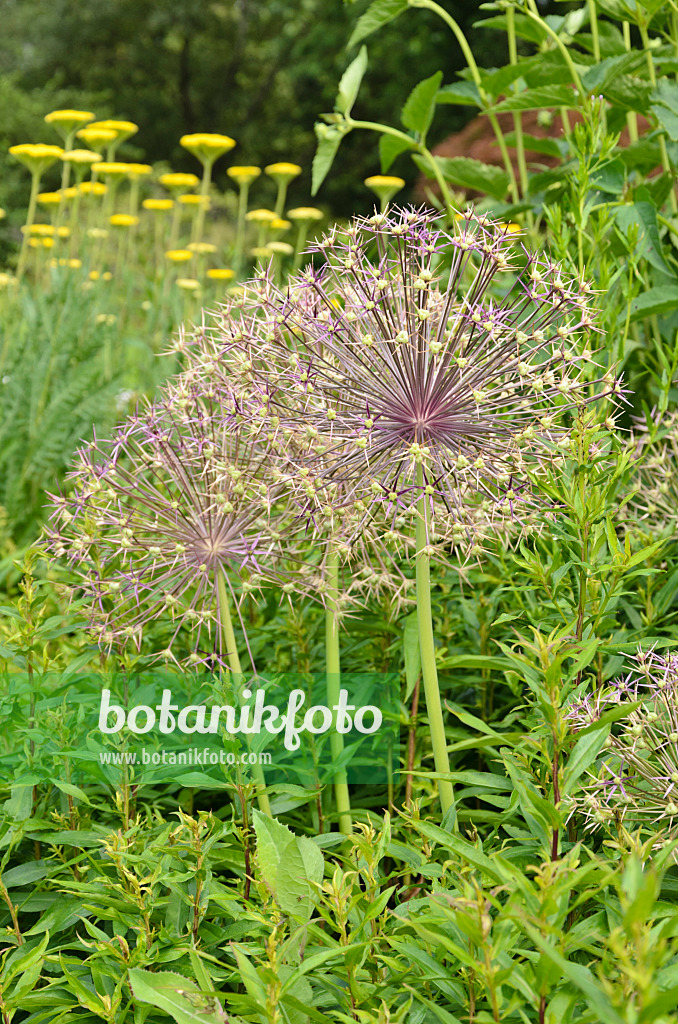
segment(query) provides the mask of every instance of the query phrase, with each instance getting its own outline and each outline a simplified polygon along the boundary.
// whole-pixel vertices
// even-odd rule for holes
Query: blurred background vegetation
[[[337,0],[17,0],[1,0],[2,30],[0,37],[0,155],[11,145],[28,141],[58,142],[53,131],[43,120],[46,110],[65,107],[92,109],[98,118],[121,117],[140,124],[140,131],[121,152],[121,159],[169,162],[173,169],[195,171],[195,160],[178,146],[179,137],[186,132],[217,131],[237,139],[234,162],[261,164],[283,159],[300,163],[305,171],[290,190],[290,201],[308,201],[311,162],[315,146],[313,124],[320,112],[332,109],[337,82],[350,57],[345,46],[358,15],[367,7],[367,0],[351,3]],[[362,88],[356,114],[391,124],[413,86],[426,74],[442,69],[445,82],[453,81],[464,63],[445,26],[435,15],[421,11],[407,19],[406,33],[401,19],[370,38],[370,69]],[[318,200],[338,216],[367,211],[374,199],[362,185],[363,178],[379,171],[376,139],[357,132],[344,145]],[[470,37],[478,64],[489,66],[505,63],[505,36],[471,26],[483,15],[476,4],[442,0]],[[22,166],[1,156],[0,205],[10,211],[25,207],[29,185]],[[472,108],[446,106],[438,110],[432,144],[461,128],[474,113]],[[393,169],[411,183],[417,173],[412,161],[403,156]],[[56,167],[43,186],[57,185]],[[541,4],[563,14],[564,4]],[[226,181],[225,164],[216,171]]]

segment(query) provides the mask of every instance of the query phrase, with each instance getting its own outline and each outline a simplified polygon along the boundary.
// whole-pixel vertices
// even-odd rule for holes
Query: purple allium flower
[[[172,633],[164,655],[172,658],[172,647],[183,625],[195,634],[190,663],[205,661],[222,648],[221,630],[217,627],[217,579],[222,572],[233,597],[236,582],[249,591],[268,581],[284,579],[280,566],[294,554],[289,539],[283,545],[283,532],[287,523],[284,484],[271,480],[271,450],[239,427],[238,416],[208,390],[178,386],[118,427],[111,441],[93,441],[78,452],[72,491],[67,497],[54,497],[54,512],[47,532],[53,552],[68,559],[88,600],[91,627],[104,647],[123,646],[131,641],[139,650],[145,625],[160,616],[172,621]],[[209,649],[200,641],[207,634]]]
[[[303,479],[297,474],[297,491],[308,516],[314,517],[326,506],[351,505],[362,513],[362,523],[376,514],[393,535],[409,534],[422,490],[430,503],[430,543],[439,538],[472,547],[487,524],[498,519],[519,519],[534,503],[524,479],[528,468],[559,457],[567,434],[561,416],[594,396],[586,339],[593,326],[589,286],[566,278],[558,264],[519,245],[505,227],[468,212],[449,236],[434,226],[434,213],[404,210],[355,221],[343,232],[336,228],[316,245],[326,264],[293,280],[284,292],[268,281],[250,286],[237,319],[227,309],[212,331],[204,330],[189,357],[189,374],[209,369],[261,404],[260,414],[275,436],[294,435]],[[606,390],[619,393],[619,384],[608,374]],[[446,253],[452,262],[448,273],[441,259]]]
[[[623,824],[627,828],[649,827],[663,836],[678,837],[678,654],[660,655],[654,651],[647,653],[638,651],[627,674],[594,698],[588,696],[570,707],[568,716],[576,729],[583,728],[600,719],[606,711],[627,706],[627,713],[612,726],[597,773],[590,773],[573,805],[586,816],[588,828],[597,828],[604,824]]]

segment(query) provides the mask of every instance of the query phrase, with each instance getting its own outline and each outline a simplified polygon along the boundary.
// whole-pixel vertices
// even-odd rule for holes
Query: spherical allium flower
[[[587,338],[593,327],[589,285],[567,279],[559,266],[543,255],[527,252],[503,226],[469,212],[459,220],[451,236],[435,228],[433,213],[406,210],[355,221],[344,234],[336,228],[311,249],[324,255],[325,265],[295,278],[284,292],[267,280],[250,286],[238,319],[229,308],[217,323],[210,353],[198,357],[250,392],[257,390],[276,429],[307,439],[304,463],[313,470],[315,497],[304,487],[309,516],[326,503],[333,487],[344,503],[360,504],[368,515],[388,513],[392,523],[411,512],[422,492],[431,506],[430,536],[468,538],[494,517],[515,517],[532,502],[524,481],[527,468],[558,457],[567,431],[561,416],[593,396]],[[605,389],[619,392],[619,384],[608,374]],[[442,261],[446,254],[452,262],[448,274]]]
[[[195,632],[194,652],[189,661],[197,663],[225,650],[218,623],[228,611],[220,606],[229,590],[234,597],[239,583],[246,582],[249,591],[269,581],[285,582],[279,566],[293,554],[292,541],[285,535],[286,517],[284,484],[271,480],[271,450],[244,433],[213,392],[177,388],[128,419],[107,442],[95,439],[78,453],[71,495],[56,498],[47,537],[54,553],[69,560],[90,608],[90,626],[104,647],[140,646],[145,625],[162,616],[173,624],[165,655],[172,658],[172,647],[183,625]]]
[[[633,482],[634,495],[630,503],[631,510],[640,522],[655,530],[674,527],[678,521],[678,411],[674,410],[662,418],[649,423],[642,423],[634,433],[633,439],[636,470]]]
[[[588,829],[604,827],[634,830],[648,825],[665,839],[678,837],[678,655],[638,651],[628,673],[609,688],[596,696],[587,696],[570,707],[568,717],[576,732],[600,720],[605,713],[614,709],[626,711],[612,726],[598,769],[585,777],[581,795],[574,800],[574,808],[586,817]]]

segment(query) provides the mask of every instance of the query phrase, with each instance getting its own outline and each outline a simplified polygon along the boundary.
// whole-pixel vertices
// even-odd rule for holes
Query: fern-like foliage
[[[16,543],[24,543],[35,535],[44,516],[45,492],[57,488],[81,439],[91,437],[92,426],[105,431],[115,417],[115,399],[121,388],[122,347],[116,336],[114,325],[96,320],[101,303],[96,294],[85,292],[77,280],[64,280],[50,291],[25,288],[6,308],[1,320],[3,336],[0,340],[0,499],[11,535]]]

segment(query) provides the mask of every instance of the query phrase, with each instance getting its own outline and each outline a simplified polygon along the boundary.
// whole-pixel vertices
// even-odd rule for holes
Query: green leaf
[[[315,196],[320,188],[331,167],[342,140],[350,129],[343,125],[330,125],[316,122],[315,131],[318,142],[312,165],[312,195]]]
[[[566,764],[564,775],[563,794],[567,795],[573,792],[575,784],[584,771],[593,765],[610,732],[610,725],[594,732],[580,736],[575,744]]]
[[[405,701],[407,702],[413,691],[421,670],[421,659],[419,642],[418,621],[417,611],[413,611],[406,617],[403,632],[403,649],[406,679],[406,686]]]
[[[368,64],[367,48],[363,45],[358,54],[345,71],[339,83],[337,96],[335,102],[335,110],[348,117],[356,100],[358,92]]]
[[[660,125],[674,141],[678,140],[678,84],[665,78],[659,82],[652,98],[656,101],[651,105],[651,110]]]
[[[311,917],[314,886],[322,881],[324,870],[324,861],[320,848],[309,838],[295,836],[286,826],[254,809],[253,821],[257,842],[257,861],[263,878],[282,910],[292,916],[307,920]]]
[[[436,103],[436,99],[442,78],[442,70],[418,83],[410,93],[403,107],[401,114],[401,120],[404,126],[411,131],[418,133],[422,140],[425,138],[433,119]]]
[[[567,85],[550,85],[523,91],[509,97],[492,107],[492,112],[538,110],[546,108],[562,106],[575,109],[577,105],[577,97],[573,89]]]
[[[636,322],[652,315],[661,315],[673,312],[678,308],[678,285],[660,285],[645,291],[632,300],[631,307],[630,322]],[[620,316],[621,323],[625,320],[626,313]]]
[[[359,19],[347,45],[348,50],[352,48],[372,33],[397,17],[408,9],[408,0],[375,0],[368,9]]]
[[[467,189],[483,191],[495,198],[501,199],[505,196],[508,188],[509,180],[508,174],[500,167],[486,164],[473,158],[463,157],[446,158],[442,157],[434,157],[444,178],[454,184]],[[417,165],[427,176],[431,177],[431,169],[427,161],[418,155],[413,155],[413,159]]]
[[[386,174],[390,168],[393,162],[401,153],[413,148],[416,144],[413,139],[410,143],[403,139],[397,138],[391,135],[381,134],[379,141],[379,149],[381,168],[381,173]]]
[[[436,102],[440,104],[465,105],[481,107],[482,103],[478,89],[475,83],[462,80],[445,86],[439,89]]]
[[[601,1024],[624,1024],[624,1020],[611,1005],[608,997],[591,971],[586,967],[580,964],[573,963],[566,959],[541,935],[537,929],[526,923],[522,927],[542,953],[558,968],[562,975],[574,984],[583,994],[589,1006],[595,1013]]]
[[[650,201],[637,200],[634,204],[626,204],[618,208],[616,215],[616,220],[624,234],[628,237],[630,231],[635,228],[638,232],[639,242],[639,250],[648,262],[657,269],[673,277],[673,272],[664,259],[662,252],[662,244],[660,236],[656,209]]]
[[[202,993],[192,981],[174,972],[153,972],[138,968],[134,968],[129,971],[129,981],[134,997],[168,1013],[179,1024],[226,1024],[227,1017],[215,996]]]

